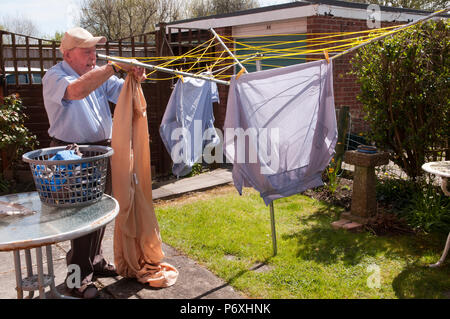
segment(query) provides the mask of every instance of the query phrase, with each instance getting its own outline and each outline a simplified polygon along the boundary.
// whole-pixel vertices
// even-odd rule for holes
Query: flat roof
[[[300,9],[304,12],[299,17],[318,15],[324,15],[324,6],[347,9],[347,14],[343,14],[343,10],[335,10],[332,15],[339,17],[349,18],[348,9],[354,9],[353,12],[357,13],[354,18],[361,19],[361,10],[365,13],[369,4],[351,2],[335,0],[305,0],[301,1],[261,7],[224,14],[221,14],[175,21],[165,24],[170,27],[182,26],[195,28],[196,22],[201,22],[206,20],[210,21],[210,27],[215,27],[251,24],[259,21],[246,20],[239,23],[237,18],[242,16],[255,15],[267,13],[275,13],[275,11],[296,12],[300,12],[300,10],[291,10],[294,9]],[[393,21],[397,15],[397,21],[411,21],[415,17],[427,15],[433,13],[429,11],[385,6],[380,6],[381,12],[386,14],[382,15],[382,21]],[[450,17],[448,14],[443,14],[444,17]],[[316,8],[321,5],[323,8]],[[312,5],[316,9],[311,9]],[[204,23],[199,23],[199,25],[204,25]],[[218,22],[222,20],[222,24]],[[292,18],[292,16],[286,18]]]
[[[312,4],[323,4],[343,7],[347,8],[351,8],[362,9],[366,10],[369,4],[365,3],[361,3],[351,2],[336,0],[307,0],[303,1]],[[404,12],[420,14],[427,15],[433,13],[432,11],[420,10],[408,8],[404,8],[387,6],[380,6],[381,11],[390,12]]]

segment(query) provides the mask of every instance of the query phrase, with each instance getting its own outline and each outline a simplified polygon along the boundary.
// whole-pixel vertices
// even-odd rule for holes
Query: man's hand
[[[144,68],[124,63],[116,62],[115,64],[119,66],[121,69],[128,73],[132,73],[135,78],[138,82],[141,82],[145,80],[146,79],[145,72]],[[137,60],[133,59],[129,61],[135,62],[139,62]]]
[[[131,70],[135,78],[138,82],[142,82],[146,79],[145,70],[144,68],[140,67],[138,67],[134,66]]]

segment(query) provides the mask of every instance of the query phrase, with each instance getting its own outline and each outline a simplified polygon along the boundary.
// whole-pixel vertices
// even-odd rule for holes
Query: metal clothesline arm
[[[224,43],[220,37],[215,31],[213,28],[210,28],[210,30],[213,34],[214,36],[220,43],[223,47],[228,53],[231,57],[232,56],[235,61],[241,68],[242,69],[244,69],[244,72],[247,73],[249,73],[248,72],[244,66],[241,63],[229,49]]]
[[[135,66],[142,67],[148,69],[162,72],[177,75],[196,78],[210,81],[225,85],[229,85],[231,82],[217,79],[203,75],[199,75],[191,73],[180,71],[170,69],[142,63],[140,62],[132,61],[132,60],[113,57],[101,54],[97,54],[97,58],[103,60],[107,60],[116,62],[129,64]]]
[[[265,56],[264,55],[260,53],[257,53],[253,55],[241,61],[243,62],[240,63],[245,63],[247,61],[255,58],[259,58],[263,56]],[[217,70],[214,70],[213,73],[217,73],[218,72],[223,71],[232,67],[236,65],[238,63],[234,63],[232,64]],[[260,62],[260,59],[256,60],[255,59],[256,65],[258,65],[258,62]],[[259,71],[261,70],[257,67],[257,70]]]
[[[430,19],[442,13],[450,10],[450,6],[442,10],[437,11],[427,16],[411,22],[403,26],[394,29],[388,32],[388,34],[385,34],[374,38],[369,41],[360,44],[354,47],[353,47],[331,57],[330,60],[332,60],[358,49],[373,42],[377,41],[395,33],[411,26],[422,22]]]

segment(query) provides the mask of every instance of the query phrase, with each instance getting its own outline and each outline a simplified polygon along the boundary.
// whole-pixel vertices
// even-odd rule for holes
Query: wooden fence
[[[0,30],[0,75],[2,79],[0,89],[0,97],[14,93],[18,93],[23,101],[28,118],[26,124],[30,131],[37,136],[40,148],[48,147],[50,140],[48,133],[49,124],[43,101],[41,82],[35,80],[34,73],[44,77],[45,71],[63,59],[59,49],[59,42],[22,35]],[[161,22],[160,30],[106,42],[97,46],[98,53],[114,56],[131,57],[173,56],[182,54],[212,37],[208,30],[192,29],[168,28]],[[165,148],[159,134],[159,127],[172,90],[172,81],[148,81],[142,84],[147,104],[152,164],[155,168],[157,175],[164,175],[170,172],[171,166],[170,157]],[[13,83],[8,84],[4,77],[8,74],[16,76]],[[167,74],[157,72],[153,78],[167,78]],[[26,75],[29,80],[24,83],[20,81],[19,75]],[[98,65],[104,65],[106,61],[97,60]]]

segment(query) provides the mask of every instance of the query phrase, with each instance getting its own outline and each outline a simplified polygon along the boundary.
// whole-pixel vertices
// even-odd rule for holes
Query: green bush
[[[400,213],[407,208],[410,204],[413,197],[422,190],[419,184],[415,182],[398,178],[385,178],[378,181],[376,187],[376,191],[377,201],[382,202],[391,206],[394,212]]]
[[[446,233],[450,232],[450,197],[445,196],[438,186],[433,185],[432,181],[427,182],[422,179],[415,181],[390,178],[380,180],[377,184],[376,189],[378,201],[391,207],[392,212],[403,218],[411,228],[429,233]]]
[[[25,152],[35,147],[38,143],[35,135],[32,134],[24,124],[27,117],[23,112],[25,108],[22,103],[18,95],[13,94],[4,98],[0,103],[0,129],[1,133],[0,140],[0,151],[3,169],[11,168],[14,162],[21,160],[21,155]]]
[[[9,183],[0,173],[0,194],[7,193],[9,191],[9,187],[10,187]]]
[[[410,203],[404,210],[403,214],[407,222],[414,228],[422,230],[429,233],[433,232],[450,233],[450,199],[434,186],[430,184],[424,184],[421,190],[415,194]]]
[[[369,137],[381,148],[390,151],[392,161],[404,170],[410,178],[415,179],[424,173],[421,167],[423,163],[434,160],[443,155],[442,151],[448,152],[448,142],[450,138],[450,44],[449,37],[450,21],[430,21],[415,26],[361,48],[352,60],[353,73],[357,78],[362,91],[357,98],[362,102],[366,120],[370,126]]]

